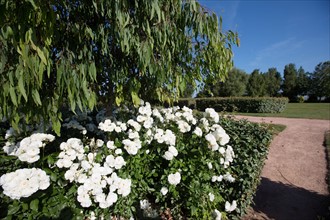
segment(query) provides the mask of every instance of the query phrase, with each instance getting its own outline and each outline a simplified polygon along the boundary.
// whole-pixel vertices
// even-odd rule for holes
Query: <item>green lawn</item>
[[[274,117],[300,118],[317,119],[319,119],[330,120],[330,103],[289,103],[286,108],[282,113],[240,113],[238,112],[234,114],[240,115],[253,116]]]

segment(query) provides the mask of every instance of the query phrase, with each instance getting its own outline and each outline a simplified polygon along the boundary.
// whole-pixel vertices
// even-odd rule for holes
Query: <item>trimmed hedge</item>
[[[239,219],[246,214],[253,201],[257,188],[260,183],[261,172],[268,154],[269,146],[272,139],[272,135],[268,129],[264,125],[250,122],[243,120],[233,120],[230,118],[222,118],[220,124],[227,132],[231,138],[230,145],[235,149],[235,161],[231,169],[236,173],[236,176],[237,181],[235,181],[230,194],[230,198],[239,198],[238,203],[240,208],[239,212],[228,216],[231,219]]]
[[[286,107],[289,100],[285,97],[281,98],[269,97],[258,97],[254,98],[250,97],[213,97],[209,98],[205,98],[185,99],[180,99],[176,104],[180,106],[186,106],[190,108],[200,110],[198,111],[203,111],[207,108],[214,108],[218,112],[224,111],[228,112],[232,112],[257,113],[279,113],[283,111]]]

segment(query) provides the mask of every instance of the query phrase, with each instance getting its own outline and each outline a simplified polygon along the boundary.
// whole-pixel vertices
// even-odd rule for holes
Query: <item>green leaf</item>
[[[17,99],[14,87],[10,87],[9,90],[10,95],[11,99],[11,100],[15,106],[18,106],[17,101]]]
[[[118,97],[118,95],[115,99],[116,105],[119,106],[120,106],[121,102],[123,101],[122,97]]]
[[[18,205],[12,204],[14,205],[9,205],[8,210],[8,215],[13,215],[17,213],[20,209],[20,205]]]
[[[28,210],[29,207],[27,203],[22,203],[22,206],[23,212]]]
[[[24,82],[23,75],[22,73],[18,81],[18,86],[19,90],[23,96],[26,102],[27,102],[28,98],[27,97],[26,91],[24,86]]]
[[[55,132],[58,136],[60,136],[60,132],[61,126],[60,120],[56,118],[57,119],[52,119],[52,127]]]
[[[41,48],[37,47],[37,53],[42,62],[46,65],[47,65],[47,60],[45,56],[43,51],[39,49]]]
[[[58,178],[57,179],[57,174],[53,173],[50,174],[50,179],[54,182],[56,182]]]
[[[34,9],[37,9],[37,7],[34,1],[35,0],[28,0],[32,5]]]
[[[89,66],[89,72],[88,70],[90,78],[94,80],[96,80],[96,67],[94,62],[92,62]]]
[[[45,66],[43,62],[42,61],[39,65],[38,71],[39,83],[40,88],[43,82],[43,75],[45,68]]]
[[[41,106],[42,105],[39,93],[37,90],[33,90],[32,92],[32,96],[34,100],[34,101],[36,104]]]
[[[55,164],[55,161],[53,157],[51,156],[53,155],[48,155],[47,158],[47,162],[49,166],[51,166]]]
[[[140,99],[138,95],[135,91],[132,91],[131,94],[132,99],[134,106],[138,106],[140,103]]]
[[[38,211],[39,201],[38,199],[35,199],[31,201],[30,204],[30,209],[36,212]]]

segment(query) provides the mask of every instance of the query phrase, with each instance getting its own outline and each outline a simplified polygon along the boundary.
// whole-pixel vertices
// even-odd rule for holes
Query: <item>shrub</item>
[[[2,142],[6,142],[0,157],[1,173],[0,184],[2,188],[0,195],[1,200],[0,217],[29,218],[33,219],[52,218],[83,219],[87,217],[103,217],[108,219],[112,216],[141,219],[161,215],[168,218],[208,219],[221,215],[223,219],[234,219],[243,214],[250,203],[255,192],[263,162],[266,156],[271,135],[267,130],[259,125],[227,118],[222,118],[212,109],[208,108],[202,113],[192,114],[192,110],[186,107],[152,109],[148,103],[136,109],[123,108],[114,112],[113,117],[108,118],[103,115],[104,111],[88,115],[77,115],[67,118],[62,125],[62,137],[56,137],[51,134],[41,133],[31,128],[29,134],[17,135],[12,129],[8,129]],[[23,181],[25,189],[29,189],[29,193],[25,194],[13,187],[17,181]],[[33,173],[31,177],[26,177],[27,173]],[[32,177],[36,172],[38,178]]]
[[[235,112],[233,111],[248,113],[248,112],[253,113],[280,113],[285,109],[288,102],[287,98],[262,97],[252,98],[254,97],[230,97],[226,98],[222,97],[214,97],[210,98],[206,98],[186,99],[180,99],[178,103],[179,106],[189,105],[190,107],[194,107],[202,112],[205,109],[210,107],[215,109],[218,112],[224,111],[231,112]]]

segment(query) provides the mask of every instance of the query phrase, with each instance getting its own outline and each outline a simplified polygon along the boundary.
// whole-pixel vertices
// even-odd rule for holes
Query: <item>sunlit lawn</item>
[[[234,114],[240,115],[253,116],[274,117],[278,117],[297,118],[318,119],[330,120],[330,103],[289,103],[286,108],[282,113],[240,113],[238,112]]]

